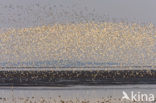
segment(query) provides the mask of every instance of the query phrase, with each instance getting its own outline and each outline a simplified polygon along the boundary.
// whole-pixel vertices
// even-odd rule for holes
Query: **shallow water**
[[[137,66],[139,67],[131,66],[106,66],[104,67],[70,67],[72,68],[68,67],[3,67],[1,68],[0,66],[0,71],[11,71],[9,70],[14,71],[22,71],[20,70],[25,71],[34,71],[38,70],[39,71],[43,71],[47,70],[48,72],[48,70],[52,71],[50,70],[55,71],[63,71],[61,70],[70,71],[82,71],[86,70],[84,71],[100,70],[155,70],[156,68],[156,66]]]
[[[156,97],[156,85],[113,85],[109,86],[80,86],[62,87],[0,87],[0,103],[35,103],[35,101],[38,103],[66,103],[64,102],[71,103],[98,103],[99,100],[99,103],[109,101],[109,103],[113,103],[116,102],[120,103],[123,95],[122,93],[124,90],[128,94],[132,91],[135,93],[141,92],[139,93],[154,94]],[[128,101],[124,103],[129,103],[129,101]]]

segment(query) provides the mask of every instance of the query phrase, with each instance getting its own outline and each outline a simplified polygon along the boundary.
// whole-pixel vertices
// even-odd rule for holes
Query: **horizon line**
[[[113,65],[115,66],[109,65],[111,66],[70,66],[72,67],[68,66],[57,66],[59,67],[55,66],[40,66],[42,67],[38,66],[5,66],[7,67],[3,66],[1,67],[0,65],[0,68],[114,68],[118,67],[123,68],[133,67],[138,68],[145,67],[143,68],[147,67],[151,67],[156,68],[156,65],[142,65],[144,66],[138,65],[126,65],[122,66],[118,65]]]

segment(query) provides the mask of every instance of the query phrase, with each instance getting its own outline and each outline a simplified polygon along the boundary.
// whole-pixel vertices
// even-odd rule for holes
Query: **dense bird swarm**
[[[56,61],[63,60],[79,61],[108,62],[116,62],[121,64],[132,65],[156,65],[156,30],[155,26],[151,24],[147,25],[139,25],[134,23],[130,24],[120,23],[104,22],[100,23],[91,22],[87,23],[63,24],[57,24],[50,26],[42,26],[16,29],[12,28],[6,29],[0,29],[0,62],[13,62],[11,61],[18,62],[35,61],[54,60],[58,60]]]

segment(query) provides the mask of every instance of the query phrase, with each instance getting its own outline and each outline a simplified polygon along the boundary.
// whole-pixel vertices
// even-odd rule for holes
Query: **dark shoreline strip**
[[[47,70],[43,71],[39,71],[35,70],[37,71],[0,71],[0,86],[62,86],[81,85],[112,85],[131,84],[156,84],[156,70],[109,70],[111,71],[105,70],[98,70],[84,71],[86,70],[80,71],[57,71],[53,71]]]

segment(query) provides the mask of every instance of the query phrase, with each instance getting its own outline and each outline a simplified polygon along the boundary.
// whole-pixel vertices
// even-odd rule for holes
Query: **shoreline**
[[[63,70],[58,71],[54,70],[44,70],[40,71],[36,70],[30,71],[32,70],[26,70],[22,71],[20,70],[16,71],[12,70],[7,71],[0,71],[0,86],[48,86],[61,87],[65,86],[84,85],[88,86],[103,85],[118,85],[137,84],[156,84],[156,70],[89,70],[67,70],[69,71]]]

